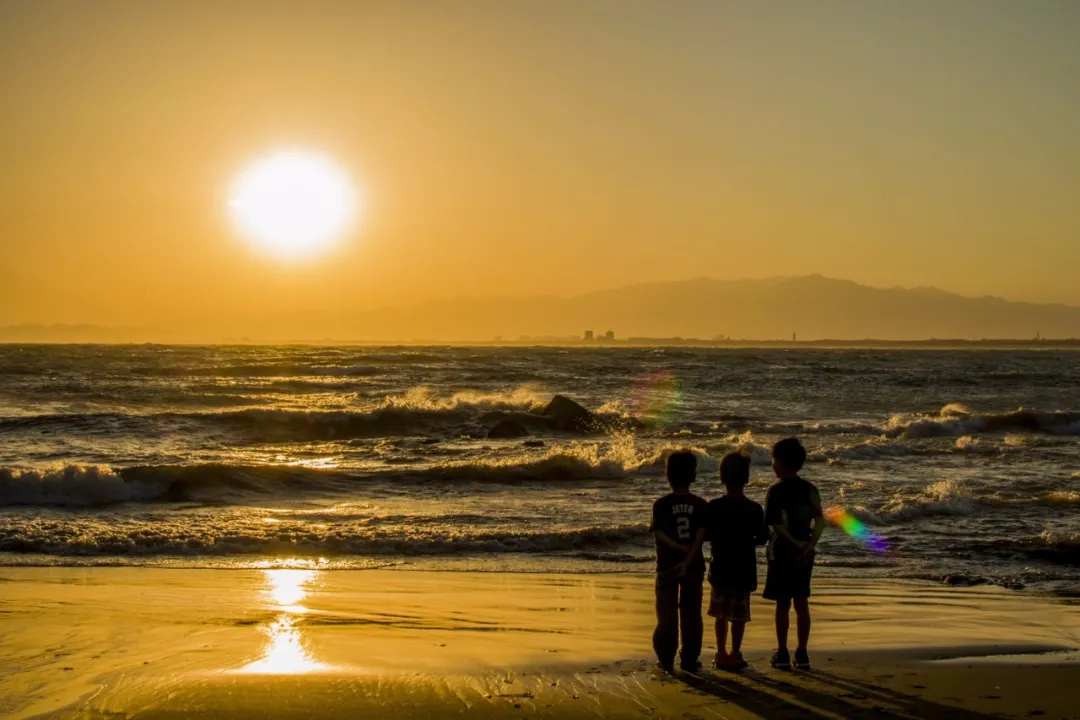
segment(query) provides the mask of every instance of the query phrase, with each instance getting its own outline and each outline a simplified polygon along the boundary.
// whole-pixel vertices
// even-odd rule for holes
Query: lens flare
[[[636,380],[630,396],[629,409],[634,417],[652,428],[663,427],[669,422],[673,413],[677,410],[682,398],[681,384],[675,374],[667,370],[644,374]]]
[[[825,516],[829,523],[839,528],[846,534],[873,552],[878,553],[886,553],[889,549],[889,544],[887,540],[874,532],[863,522],[842,508],[836,506],[825,509]]]

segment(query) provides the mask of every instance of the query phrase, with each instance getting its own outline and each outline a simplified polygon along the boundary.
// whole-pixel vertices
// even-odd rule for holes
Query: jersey
[[[680,494],[672,493],[661,498],[654,503],[649,532],[662,532],[669,538],[680,544],[688,546],[692,544],[699,530],[705,528],[708,503],[703,499],[690,493]],[[685,553],[658,540],[656,544],[657,556],[657,572],[663,572],[670,570],[686,559]],[[703,554],[700,549],[688,567],[688,571],[704,573],[705,565]]]

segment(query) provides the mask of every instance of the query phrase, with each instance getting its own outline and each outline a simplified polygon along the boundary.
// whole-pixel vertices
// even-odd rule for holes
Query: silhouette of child
[[[726,495],[710,502],[708,508],[707,537],[711,543],[712,553],[709,575],[712,594],[707,614],[714,617],[718,651],[713,666],[719,669],[742,670],[748,666],[740,652],[746,625],[750,620],[750,596],[757,588],[756,547],[765,544],[768,538],[762,506],[746,497],[744,490],[750,478],[750,458],[740,453],[730,453],[723,458],[720,465],[721,480],[726,489]],[[726,650],[730,623],[731,651]]]
[[[795,654],[795,666],[800,669],[809,669],[808,643],[811,625],[809,605],[810,588],[816,545],[825,527],[819,491],[814,485],[798,476],[808,454],[797,438],[789,438],[777,442],[772,451],[774,471],[779,481],[768,490],[766,501],[766,522],[772,533],[768,551],[768,572],[763,597],[777,602],[775,617],[777,648],[771,659],[772,667],[788,669],[792,666],[787,645],[790,607],[794,604],[797,621],[797,648]]]
[[[672,492],[654,502],[650,529],[655,538],[657,557],[655,592],[657,624],[653,637],[653,645],[661,667],[668,672],[673,672],[675,656],[679,648],[680,625],[682,638],[681,668],[692,672],[700,668],[699,658],[703,639],[702,601],[705,564],[702,548],[705,537],[705,524],[708,504],[705,500],[691,493],[689,489],[696,477],[696,457],[688,450],[670,454],[666,466],[667,479]]]

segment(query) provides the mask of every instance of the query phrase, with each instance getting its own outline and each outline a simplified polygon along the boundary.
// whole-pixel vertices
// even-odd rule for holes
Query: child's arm
[[[680,575],[684,574],[693,560],[700,552],[706,538],[706,528],[699,528],[696,533],[694,540],[690,547],[686,550],[687,554],[686,559],[676,567],[677,574]]]
[[[759,507],[757,521],[756,520],[757,530],[754,539],[754,544],[757,546],[763,546],[767,544],[769,539],[769,528],[765,521],[764,512]]]
[[[654,530],[653,533],[657,541],[672,548],[685,552],[689,551],[688,546],[679,543],[672,539],[660,530]]]
[[[804,556],[814,551],[818,542],[824,531],[827,524],[825,521],[821,505],[820,494],[815,491],[811,498],[811,504],[813,521],[812,538],[801,547],[801,551]]]
[[[776,536],[784,539],[791,543],[795,548],[802,548],[803,542],[795,539],[788,529],[785,514],[783,510],[773,496],[773,491],[771,488],[766,498],[765,520],[768,527],[774,532]]]
[[[660,529],[661,525],[659,521],[657,506],[658,502],[653,505],[651,520],[648,530],[653,534],[657,542],[663,545],[685,552],[688,548],[672,539]]]
[[[802,549],[806,542],[804,541],[797,540],[789,531],[785,521],[784,523],[771,525],[772,529],[778,536],[783,538],[790,542],[794,547]]]
[[[706,529],[703,527],[697,530],[693,542],[687,551],[688,555],[687,562],[691,561],[701,550],[706,539]]]

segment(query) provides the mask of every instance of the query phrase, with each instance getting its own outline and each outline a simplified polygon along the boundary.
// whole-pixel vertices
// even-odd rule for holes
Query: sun
[[[260,249],[282,258],[294,258],[316,254],[333,246],[350,230],[355,219],[357,200],[355,188],[347,174],[327,157],[309,151],[281,151],[254,161],[239,173],[233,182],[228,200],[229,214],[242,235]]]

